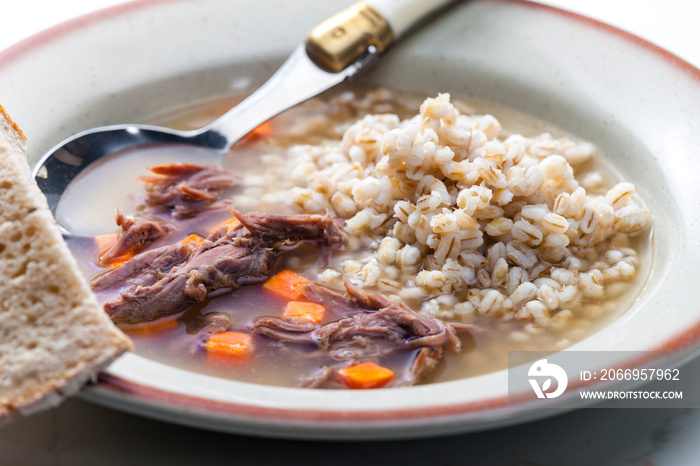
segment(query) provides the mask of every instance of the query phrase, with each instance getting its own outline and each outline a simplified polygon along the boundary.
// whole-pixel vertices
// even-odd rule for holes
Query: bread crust
[[[26,144],[26,136],[16,123],[11,119],[2,105],[0,105],[0,120],[1,120],[10,127],[11,127],[14,133],[15,137],[23,142],[23,144]]]
[[[10,421],[16,413],[28,413],[57,404],[61,399],[76,392],[112,361],[132,347],[129,339],[113,324],[97,301],[57,228],[43,195],[33,179],[25,156],[26,136],[0,105],[0,388],[0,424]]]

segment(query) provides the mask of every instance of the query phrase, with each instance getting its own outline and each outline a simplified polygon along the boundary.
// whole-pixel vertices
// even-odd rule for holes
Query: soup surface
[[[409,92],[354,88],[312,100],[273,119],[240,143],[221,161],[205,152],[203,162],[183,148],[162,147],[122,154],[101,163],[71,186],[58,209],[61,221],[88,235],[68,241],[88,279],[113,274],[125,264],[99,262],[106,246],[94,237],[114,230],[114,206],[135,218],[149,215],[142,183],[132,181],[148,174],[147,166],[176,163],[220,164],[239,178],[230,188],[222,189],[221,199],[202,207],[196,216],[175,221],[176,226],[147,246],[146,252],[184,241],[192,234],[217,244],[216,227],[234,218],[227,207],[234,207],[240,222],[247,222],[245,213],[332,216],[345,238],[343,246],[326,247],[308,240],[264,245],[275,250],[275,265],[262,276],[214,291],[185,309],[142,324],[122,323],[136,344],[137,354],[190,370],[249,382],[288,386],[357,387],[341,371],[369,360],[392,372],[394,382],[408,380],[402,374],[414,370],[421,351],[427,335],[407,333],[398,348],[370,358],[365,348],[351,356],[299,338],[314,338],[343,319],[352,319],[359,301],[353,292],[381,296],[425,319],[428,326],[440,321],[441,347],[424,352],[436,361],[407,384],[446,381],[506,368],[508,350],[556,351],[588,336],[629,308],[643,285],[650,266],[650,218],[630,183],[622,182],[591,144],[579,141],[555,127],[505,108],[475,101],[453,100],[445,94],[430,98]],[[304,328],[286,328],[300,317],[285,317],[290,299],[270,291],[265,280],[281,271],[292,271],[324,289],[314,301],[331,310],[314,322],[302,319]],[[195,105],[155,118],[153,122],[186,129],[201,127],[231,107],[237,98],[233,97]],[[249,355],[235,358],[210,349],[217,333],[248,335]],[[96,292],[103,303],[110,303],[130,284]],[[250,230],[239,226],[225,233],[238,241],[250,241]],[[222,314],[226,320],[214,333],[202,330]],[[350,336],[354,352],[366,334]],[[172,221],[172,211],[155,212],[161,220]],[[400,332],[411,325],[393,320]],[[98,191],[108,195],[87,197],[82,193]],[[461,344],[449,343],[453,332]],[[340,299],[342,311],[331,311]],[[380,310],[363,308],[370,315]]]

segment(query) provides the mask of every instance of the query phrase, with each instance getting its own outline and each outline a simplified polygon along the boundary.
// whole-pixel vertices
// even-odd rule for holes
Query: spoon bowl
[[[33,175],[42,192],[46,195],[50,209],[55,214],[59,202],[68,185],[88,166],[103,157],[134,148],[169,144],[186,145],[211,149],[223,157],[235,143],[258,126],[283,111],[316,95],[356,75],[370,66],[378,56],[378,50],[371,45],[361,58],[340,72],[328,72],[315,65],[307,55],[305,47],[301,44],[282,66],[263,86],[234,108],[203,128],[185,131],[151,125],[133,124],[114,125],[90,129],[77,134],[63,141],[47,153],[34,168]],[[59,223],[59,227],[64,235],[71,235],[69,229]]]
[[[90,129],[68,138],[49,151],[34,167],[33,175],[42,192],[46,195],[50,209],[54,216],[61,197],[70,183],[89,165],[103,157],[133,148],[170,144],[186,145],[214,149],[222,158],[234,144],[258,126],[281,112],[345,81],[359,76],[376,62],[377,58],[399,37],[420,20],[453,0],[372,0],[354,5],[315,27],[305,44],[299,45],[274,75],[261,87],[242,102],[213,122],[200,129],[185,131],[155,126],[132,124],[115,125]],[[71,231],[58,221],[58,227],[65,236],[71,235]]]

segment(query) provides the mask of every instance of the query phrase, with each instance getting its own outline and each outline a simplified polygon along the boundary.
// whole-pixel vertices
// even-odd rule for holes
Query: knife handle
[[[356,4],[328,19],[312,30],[306,43],[307,53],[316,65],[327,71],[340,72],[361,58],[372,45],[381,53],[385,51],[390,45],[424,17],[455,0],[368,0]]]

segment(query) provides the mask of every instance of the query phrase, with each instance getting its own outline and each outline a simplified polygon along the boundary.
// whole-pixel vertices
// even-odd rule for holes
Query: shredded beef
[[[337,220],[327,214],[323,216],[315,215],[274,215],[257,212],[253,212],[243,215],[231,209],[232,214],[241,222],[219,239],[216,232],[208,239],[220,241],[227,241],[231,238],[241,237],[240,231],[244,229],[246,238],[253,238],[267,244],[275,244],[281,242],[308,240],[315,242],[319,246],[328,246],[341,245],[346,242],[346,238],[339,225]]]
[[[213,166],[201,166],[190,164],[167,164],[148,168],[155,174],[138,178],[145,182],[147,195],[146,205],[157,211],[163,210],[170,211],[173,218],[180,219],[194,216],[204,207],[217,201],[219,196],[222,191],[234,185],[238,179],[234,174],[227,170]]]
[[[311,387],[321,386],[328,382],[339,368],[366,361],[376,362],[399,351],[417,351],[409,367],[400,377],[391,382],[391,386],[413,385],[434,369],[444,352],[445,346],[459,352],[462,346],[456,332],[468,331],[473,332],[480,329],[465,324],[445,323],[432,317],[420,315],[401,303],[397,303],[382,295],[367,293],[345,281],[347,296],[342,296],[316,284],[307,286],[306,297],[311,300],[321,302],[332,312],[342,317],[338,320],[322,325],[290,319],[266,317],[256,319],[253,324],[254,331],[262,335],[285,342],[311,345],[316,348],[317,356],[328,358],[338,363],[321,368],[319,372],[301,380],[300,386]]]
[[[309,376],[301,379],[297,385],[300,388],[321,388],[325,384],[331,381],[335,375],[335,371],[334,368],[327,366],[323,366]]]
[[[111,247],[100,255],[99,260],[99,265],[106,265],[121,257],[135,254],[140,252],[165,235],[173,227],[167,222],[157,217],[126,217],[118,209],[115,218],[116,223],[121,229],[117,242]]]
[[[135,286],[148,286],[153,284],[163,277],[174,267],[187,261],[196,247],[191,243],[176,243],[140,253],[119,267],[99,276],[92,280],[91,284],[94,291],[100,292],[112,289],[129,288]]]
[[[211,292],[221,289],[234,289],[246,284],[260,282],[272,274],[274,264],[283,247],[293,242],[308,241],[323,246],[343,243],[346,239],[332,217],[313,215],[284,216],[255,213],[244,215],[232,212],[241,222],[222,236],[205,239],[200,245],[176,243],[139,254],[118,268],[103,275],[93,281],[93,290],[118,292],[118,297],[104,304],[105,310],[115,323],[131,324],[149,321],[183,311],[195,303],[204,301]]]
[[[231,316],[224,312],[210,312],[205,314],[197,313],[199,314],[186,320],[186,332],[189,334],[197,334],[201,341],[205,341],[215,333],[226,331],[231,326],[232,320]]]

